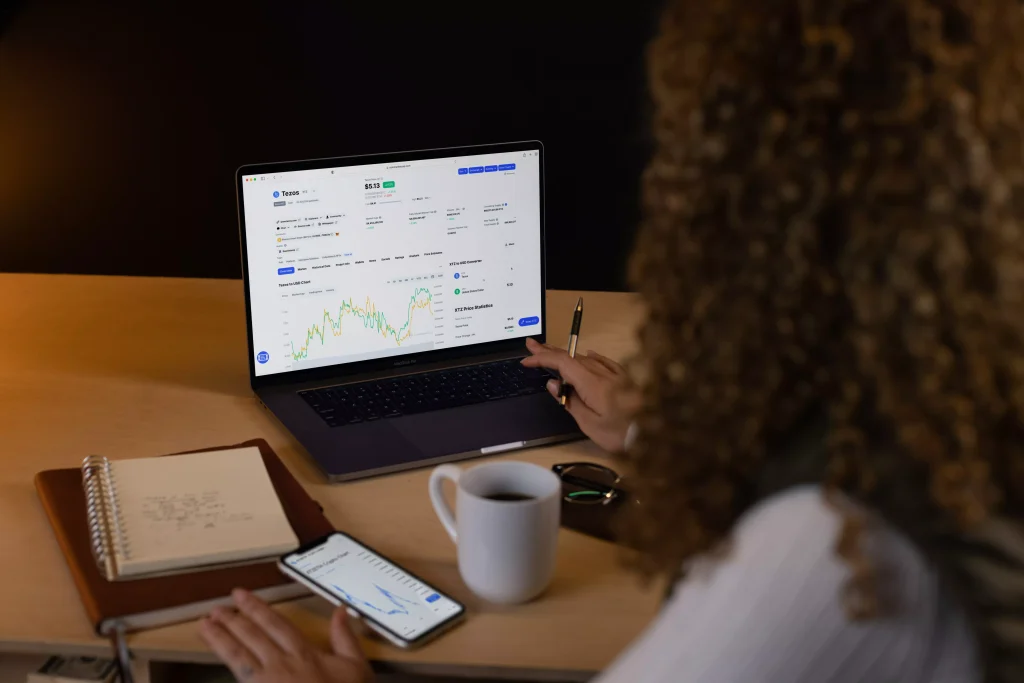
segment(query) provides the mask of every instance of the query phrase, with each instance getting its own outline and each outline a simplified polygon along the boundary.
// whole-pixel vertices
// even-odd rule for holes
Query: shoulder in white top
[[[599,683],[748,683],[756,681],[798,683],[973,683],[981,680],[974,644],[962,611],[942,585],[935,569],[902,534],[878,521],[865,532],[863,549],[886,578],[887,593],[895,596],[897,603],[891,615],[860,622],[848,621],[840,601],[851,570],[834,552],[842,522],[839,513],[825,503],[819,486],[792,488],[764,501],[747,512],[737,524],[728,553],[720,560],[701,559],[679,584],[653,625],[598,679]]]

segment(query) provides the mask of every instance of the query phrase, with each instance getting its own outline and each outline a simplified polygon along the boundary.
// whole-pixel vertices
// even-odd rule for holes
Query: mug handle
[[[431,473],[428,486],[430,498],[435,512],[453,542],[457,542],[457,535],[455,517],[444,497],[442,487],[444,480],[451,480],[457,487],[462,470],[458,466],[452,465],[442,465],[435,468]]]

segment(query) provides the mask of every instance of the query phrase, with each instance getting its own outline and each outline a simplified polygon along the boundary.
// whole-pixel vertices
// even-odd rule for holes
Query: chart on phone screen
[[[265,375],[539,334],[541,329],[540,168],[536,151],[287,172],[274,176],[243,176],[245,230],[256,375]]]
[[[434,628],[459,612],[459,605],[366,548],[346,537],[334,535],[323,544],[303,554],[291,556],[285,561],[296,570],[314,581],[324,589],[405,639],[413,640]]]

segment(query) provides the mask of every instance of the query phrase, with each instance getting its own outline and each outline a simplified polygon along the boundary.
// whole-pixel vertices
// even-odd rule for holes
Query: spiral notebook
[[[111,461],[101,456],[89,456],[83,463],[82,474],[93,553],[103,574],[109,582],[264,561],[298,547],[299,542],[286,517],[258,448],[249,447],[153,458]]]
[[[81,467],[42,471],[35,476],[36,490],[80,596],[87,616],[98,633],[107,634],[116,629],[131,631],[189,620],[206,613],[218,604],[230,604],[230,590],[239,586],[247,588],[269,603],[306,594],[304,587],[281,574],[276,565],[276,559],[228,566],[200,567],[184,573],[179,571],[136,577],[131,580],[110,581],[105,576],[106,561],[98,563],[91,537],[99,521],[90,528],[86,514],[89,508],[83,485],[83,472]],[[258,450],[274,491],[299,542],[308,543],[333,531],[334,527],[325,517],[321,508],[306,492],[265,440],[257,439],[240,444],[210,448],[205,453],[252,447]],[[119,460],[111,462],[114,478],[119,474]],[[180,457],[176,454],[146,460],[160,460]]]

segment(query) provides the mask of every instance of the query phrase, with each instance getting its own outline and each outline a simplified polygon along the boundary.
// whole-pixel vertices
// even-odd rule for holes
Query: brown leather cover
[[[276,568],[276,561],[155,578],[108,582],[100,573],[92,553],[86,518],[86,503],[80,468],[42,471],[35,476],[35,486],[71,572],[87,613],[98,633],[102,621],[181,606],[227,596],[235,586],[256,590],[290,582]],[[319,506],[305,491],[265,440],[259,439],[238,444],[194,451],[199,452],[254,446],[258,447],[286,515],[301,544],[335,531]]]

